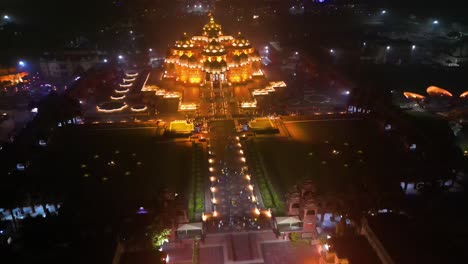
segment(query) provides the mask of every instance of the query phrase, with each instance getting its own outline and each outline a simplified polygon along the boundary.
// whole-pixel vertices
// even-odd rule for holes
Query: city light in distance
[[[412,50],[415,50],[416,49],[416,45],[412,45]]]
[[[8,20],[11,18],[7,15],[5,15],[3,16],[4,20]]]
[[[26,65],[24,61],[20,60],[18,63],[18,64],[20,67],[24,67]]]
[[[118,59],[123,59],[123,56],[122,55],[118,55]]]
[[[103,59],[103,62],[106,63],[109,61],[107,59]]]
[[[390,50],[390,48],[392,47],[388,46],[387,45],[386,50]]]
[[[330,49],[329,51],[330,53],[334,53],[334,49]]]
[[[434,20],[433,23],[435,25],[439,24],[439,21],[438,20]]]
[[[386,14],[387,11],[386,10],[382,10],[381,13],[382,14]]]

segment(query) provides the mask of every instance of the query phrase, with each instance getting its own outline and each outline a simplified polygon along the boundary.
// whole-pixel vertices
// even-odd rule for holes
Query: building
[[[256,50],[252,47],[250,43],[240,32],[234,37],[229,35],[225,35],[221,25],[217,24],[211,15],[209,22],[203,27],[201,35],[190,37],[185,33],[183,35],[170,50],[165,62],[166,68],[165,78],[175,78],[178,82],[197,84],[202,84],[207,81],[236,83],[245,82],[251,79],[253,74],[260,70],[260,62],[261,58]]]
[[[42,75],[46,78],[50,78],[54,79],[65,78],[70,77],[76,74],[79,74],[88,70],[95,65],[101,61],[100,58],[101,54],[99,52],[91,51],[83,51],[64,51],[53,53],[45,53],[40,59],[40,70]]]
[[[24,71],[20,71],[19,69],[15,68],[0,68],[0,85],[11,86],[9,85],[13,85],[24,82],[23,78],[28,75],[28,73]]]

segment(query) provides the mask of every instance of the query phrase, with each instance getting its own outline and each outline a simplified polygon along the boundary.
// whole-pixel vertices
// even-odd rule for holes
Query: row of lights
[[[439,23],[439,21],[437,20],[433,20],[432,23],[434,25],[438,25]],[[382,10],[381,13],[383,15],[384,15],[388,12],[386,10]]]
[[[251,182],[251,177],[248,173],[247,175],[246,173],[245,178],[247,181],[247,188],[251,193],[250,198],[251,196],[251,201],[256,205],[254,210],[254,214],[258,216],[262,213],[261,212],[257,206],[258,204],[258,200],[256,197],[254,193],[254,186]],[[237,145],[239,148],[239,153],[241,157],[240,160],[242,163],[246,163],[246,159],[244,156],[244,152],[242,148],[242,144],[240,142],[239,143],[240,139],[237,135],[236,140],[238,141]],[[267,217],[271,217],[271,211],[269,208],[268,210],[264,210],[263,212]],[[248,167],[244,167],[245,170]],[[242,136],[245,137],[245,135]]]

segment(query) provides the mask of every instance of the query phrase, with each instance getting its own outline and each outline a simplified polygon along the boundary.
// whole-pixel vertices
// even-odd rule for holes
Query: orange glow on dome
[[[427,88],[426,92],[431,96],[445,96],[452,97],[453,95],[448,91],[444,89],[435,86],[431,86]]]
[[[169,49],[165,62],[166,66],[166,72],[163,78],[175,78],[178,82],[195,84],[199,84],[205,81],[221,80],[233,83],[245,82],[250,79],[255,73],[259,72],[260,66],[260,57],[257,51],[251,47],[250,43],[245,37],[240,34],[235,37],[231,36],[223,35],[221,25],[216,23],[213,17],[210,14],[208,23],[203,26],[203,35],[190,37],[185,34]]]
[[[416,93],[408,92],[404,92],[403,94],[406,98],[411,99],[423,99],[426,97],[424,96]]]
[[[463,92],[459,97],[462,98],[467,98],[468,96],[468,91]]]

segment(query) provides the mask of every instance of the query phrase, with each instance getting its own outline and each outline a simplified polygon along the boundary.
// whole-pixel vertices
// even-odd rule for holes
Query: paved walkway
[[[236,134],[234,120],[211,121],[210,128],[210,139],[208,151],[210,155],[212,183],[209,190],[213,207],[213,211],[216,211],[216,218],[212,219],[217,221],[213,227],[219,231],[234,231],[258,229],[262,228],[258,223],[259,215],[255,208],[258,208],[257,201],[253,190],[254,186],[250,185],[250,180],[248,176],[248,171],[243,154],[243,142]],[[212,226],[212,223],[207,225]],[[211,231],[216,231],[212,228]]]
[[[200,263],[235,264],[295,264],[299,263],[304,264],[318,264],[319,258],[319,254],[316,246],[305,246],[295,247],[288,241],[277,239],[272,231],[261,231],[259,232],[248,232],[224,234],[211,234],[206,236],[205,240],[200,242],[199,249],[199,257]],[[165,251],[170,255],[170,263],[185,264],[192,263],[193,245],[193,241],[165,244]]]

